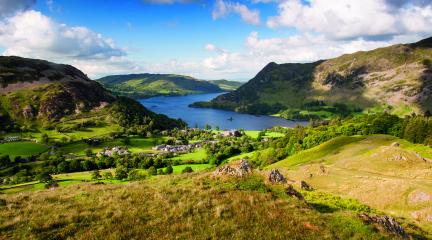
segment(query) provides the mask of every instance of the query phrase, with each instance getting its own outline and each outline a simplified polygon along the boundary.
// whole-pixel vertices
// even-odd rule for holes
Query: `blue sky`
[[[203,79],[221,79],[248,80],[269,62],[308,62],[362,50],[367,50],[392,44],[416,41],[432,34],[432,1],[406,0],[259,0],[232,1],[228,0],[202,1],[186,0],[28,0],[0,0],[0,49],[4,55],[16,55],[72,64],[94,78],[112,74],[139,72],[170,73],[191,75]]]

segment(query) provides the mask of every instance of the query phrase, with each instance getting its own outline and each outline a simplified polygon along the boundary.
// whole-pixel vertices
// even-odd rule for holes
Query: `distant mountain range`
[[[123,127],[130,127],[136,124],[143,125],[153,120],[153,127],[160,129],[183,126],[182,122],[170,119],[166,116],[153,113],[134,100],[122,97],[115,97],[100,84],[91,80],[81,71],[69,65],[57,64],[42,60],[0,56],[0,130],[12,130],[23,127],[28,129],[42,127],[48,128],[69,120],[84,119],[100,117],[99,121],[109,121],[113,124],[118,124]]]
[[[168,74],[154,74],[144,73],[142,74],[114,75],[101,78],[96,80],[96,81],[100,83],[115,94],[137,98],[143,98],[162,95],[182,95],[231,91],[236,89],[243,83],[224,80],[218,80],[208,81],[200,80],[187,76]]]
[[[209,102],[194,103],[194,106],[220,108],[241,112],[260,114],[279,114],[286,118],[308,119],[313,118],[327,118],[339,113],[344,114],[362,111],[386,111],[401,115],[409,114],[414,112],[422,114],[432,112],[432,37],[412,44],[399,44],[388,47],[348,54],[332,59],[303,64],[297,63],[278,64],[270,63],[251,80],[234,91],[220,96]]]

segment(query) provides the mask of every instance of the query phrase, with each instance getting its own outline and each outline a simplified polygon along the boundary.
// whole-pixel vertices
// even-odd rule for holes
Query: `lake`
[[[200,108],[193,108],[189,107],[189,104],[200,101],[208,101],[224,93],[212,93],[208,94],[200,94],[181,96],[162,96],[139,100],[139,102],[149,109],[157,113],[160,113],[176,119],[180,118],[186,122],[189,127],[198,127],[203,128],[207,123],[214,128],[217,126],[221,129],[235,129],[256,130],[260,130],[276,126],[293,127],[297,125],[306,125],[308,122],[300,121],[291,121],[276,117],[266,116],[258,116],[249,114],[245,114],[216,109]],[[232,121],[228,120],[232,118]]]

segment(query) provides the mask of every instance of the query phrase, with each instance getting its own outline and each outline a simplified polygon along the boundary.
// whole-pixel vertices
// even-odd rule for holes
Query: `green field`
[[[13,143],[8,143],[0,144],[0,155],[9,155],[11,159],[13,159],[17,156],[27,157],[28,156],[37,155],[48,150],[48,146],[31,142],[11,142]]]
[[[432,163],[423,161],[422,157],[429,158],[432,154],[432,148],[413,144],[401,139],[386,135],[339,137],[311,149],[303,151],[284,160],[269,166],[265,169],[278,168],[291,179],[297,181],[304,180],[317,189],[341,196],[357,199],[361,202],[392,215],[409,219],[416,222],[427,231],[432,231],[432,223],[426,220],[428,216],[432,216],[432,206],[426,198],[422,200],[421,196],[427,196],[432,197]],[[400,147],[390,146],[395,142],[400,142]]]
[[[173,173],[176,174],[180,174],[184,168],[185,169],[187,167],[191,167],[194,172],[202,171],[203,170],[210,169],[215,166],[209,164],[184,164],[186,165],[181,165],[173,166]]]
[[[282,133],[276,132],[266,131],[266,135],[265,133],[264,137],[275,138],[279,137],[283,137],[285,135]],[[246,130],[245,133],[248,136],[256,139],[258,136],[260,131],[250,130]]]
[[[68,153],[72,153],[76,154],[83,155],[86,149],[91,149],[94,153],[102,151],[106,147],[122,146],[126,146],[132,153],[147,152],[152,152],[151,148],[159,142],[163,140],[163,138],[151,138],[131,137],[129,146],[124,144],[121,139],[117,139],[112,141],[103,142],[103,143],[97,146],[89,146],[82,141],[68,144],[60,148],[63,152]]]
[[[171,160],[186,161],[201,161],[205,159],[206,159],[207,155],[205,150],[202,148],[192,151],[194,152],[184,154],[171,158]]]

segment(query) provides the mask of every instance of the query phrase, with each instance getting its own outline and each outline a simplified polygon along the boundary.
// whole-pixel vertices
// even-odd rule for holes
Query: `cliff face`
[[[235,91],[218,97],[209,104],[214,107],[220,107],[242,112],[254,112],[257,108],[266,113],[274,113],[281,110],[293,108],[301,108],[313,102],[319,102],[325,104],[345,104],[349,106],[364,109],[378,107],[391,109],[394,113],[406,114],[412,112],[422,113],[428,111],[432,111],[432,37],[413,44],[397,45],[370,51],[344,55],[333,59],[303,64],[282,64],[270,63],[252,79]]]

